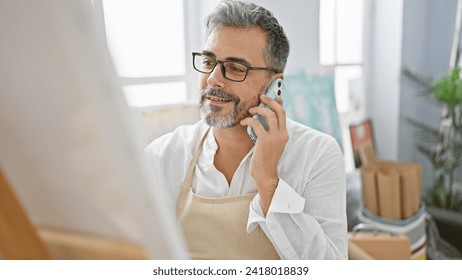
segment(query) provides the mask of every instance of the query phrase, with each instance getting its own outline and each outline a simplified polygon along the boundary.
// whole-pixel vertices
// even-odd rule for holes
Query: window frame
[[[362,0],[363,9],[362,14],[362,52],[361,61],[356,63],[339,63],[337,52],[338,48],[337,39],[338,35],[337,22],[337,12],[338,8],[336,3],[341,0],[335,0],[334,23],[334,29],[333,40],[334,44],[333,63],[329,63],[325,64],[321,63],[321,53],[319,53],[319,64],[323,67],[332,67],[336,71],[339,67],[358,66],[361,70],[361,91],[364,91],[364,60],[367,59],[365,54],[366,40],[368,40],[366,30],[366,26],[368,23],[368,18],[367,16],[369,8],[365,0]],[[352,120],[350,116],[352,112],[351,104],[348,104],[348,107],[346,111],[339,111],[337,108],[340,126],[342,133],[343,151],[345,162],[345,168],[347,172],[351,172],[355,170],[355,165],[353,156],[353,152],[349,127],[351,125],[359,120]],[[319,50],[321,50],[321,13],[319,13]],[[361,101],[365,105],[366,101],[364,95]],[[337,75],[334,75],[334,83],[337,83]],[[321,5],[320,7],[319,11],[321,11]],[[345,97],[349,98],[350,96]]]
[[[183,10],[182,9],[183,17],[183,33],[185,45],[184,48],[184,57],[185,73],[181,75],[152,76],[144,77],[125,77],[117,75],[118,81],[122,87],[136,85],[157,84],[177,82],[184,82],[186,90],[186,100],[182,100],[174,103],[168,103],[156,105],[148,105],[141,108],[154,108],[173,107],[185,104],[197,103],[198,98],[193,88],[197,85],[197,75],[194,74],[195,70],[191,67],[192,55],[191,56],[192,51],[191,42],[194,35],[196,33],[192,26],[191,21],[193,11],[191,2],[187,0],[182,0]],[[103,35],[107,46],[109,46],[107,39],[104,13],[103,0],[92,0],[94,9],[96,14],[101,23]],[[132,107],[136,109],[137,107]]]
[[[356,66],[360,67],[362,73],[361,77],[363,77],[364,65],[364,38],[365,40],[364,31],[364,27],[365,19],[364,12],[366,8],[365,2],[366,1],[362,0],[363,4],[363,10],[362,17],[363,27],[361,31],[363,34],[362,36],[363,54],[361,58],[361,62],[353,63],[338,63],[338,48],[337,39],[338,35],[337,24],[337,18],[338,18],[337,14],[338,8],[335,3],[334,15],[333,19],[334,19],[333,25],[334,27],[333,42],[334,46],[333,59],[333,63],[329,63],[323,64],[319,59],[319,64],[324,67],[331,67],[335,70],[342,67]],[[339,111],[339,115],[347,115],[350,111],[350,106],[348,106],[348,110],[344,112],[345,111]],[[319,38],[321,38],[321,25],[321,21],[319,21],[319,31],[320,35]],[[319,48],[321,51],[321,39],[319,41]],[[340,0],[333,0],[337,3]],[[321,52],[318,57],[321,58]],[[337,79],[336,75],[334,79]],[[321,20],[321,14],[320,17]],[[320,9],[321,11],[321,6]]]

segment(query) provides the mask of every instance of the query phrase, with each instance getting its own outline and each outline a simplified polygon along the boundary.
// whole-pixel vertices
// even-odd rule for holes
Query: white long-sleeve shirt
[[[287,127],[289,134],[289,139],[278,166],[279,183],[265,218],[260,203],[260,198],[257,194],[250,205],[247,230],[252,231],[258,224],[270,239],[281,259],[347,259],[347,231],[345,176],[342,152],[337,143],[332,137],[287,119]],[[180,189],[190,163],[199,141],[209,127],[202,122],[198,122],[194,125],[180,126],[176,130],[153,141],[146,150],[150,159],[154,165],[153,169],[158,187],[162,187],[167,194],[169,204],[174,211]],[[195,169],[192,189],[198,195],[208,197],[227,197],[257,192],[256,186],[250,174],[249,167],[254,148],[245,156],[236,171],[229,186],[224,175],[214,167],[214,156],[218,147],[212,132],[208,134],[203,145],[203,149]]]

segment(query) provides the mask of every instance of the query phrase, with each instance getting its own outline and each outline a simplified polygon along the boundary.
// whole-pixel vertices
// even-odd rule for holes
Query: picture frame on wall
[[[375,144],[374,138],[372,120],[365,120],[363,122],[349,126],[351,140],[354,159],[355,167],[358,168],[363,164],[367,164],[376,160],[375,153]]]

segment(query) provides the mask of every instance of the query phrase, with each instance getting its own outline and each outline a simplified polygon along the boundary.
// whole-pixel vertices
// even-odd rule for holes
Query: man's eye
[[[215,61],[210,59],[204,59],[202,63],[204,66],[213,66],[215,63]]]
[[[245,69],[237,67],[234,67],[233,70],[235,72],[241,72],[241,73],[245,72]]]
[[[229,72],[230,71],[231,71],[237,74],[241,74],[246,72],[246,68],[243,66],[239,64],[230,64],[230,66],[229,64],[227,68]]]

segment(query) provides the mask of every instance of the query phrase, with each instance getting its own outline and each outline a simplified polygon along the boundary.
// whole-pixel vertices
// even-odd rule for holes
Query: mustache
[[[209,96],[214,96],[218,98],[229,100],[234,102],[237,104],[239,104],[240,100],[239,98],[233,95],[227,93],[221,90],[217,89],[214,89],[209,88],[202,90],[201,95],[202,97]]]

